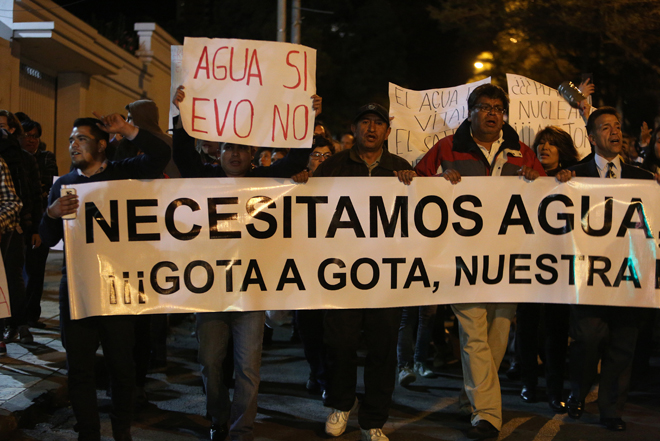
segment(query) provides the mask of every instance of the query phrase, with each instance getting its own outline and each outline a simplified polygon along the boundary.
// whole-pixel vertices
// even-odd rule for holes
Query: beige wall
[[[92,116],[92,110],[105,114],[116,112],[126,115],[125,105],[136,100],[148,98],[154,100],[159,107],[161,127],[165,130],[168,126],[168,117],[170,97],[170,45],[180,44],[156,24],[148,24],[151,30],[146,41],[149,50],[139,52],[140,56],[131,54],[100,35],[97,31],[50,0],[25,0],[18,3],[13,2],[13,20],[14,28],[12,41],[0,38],[0,107],[14,112],[23,110],[19,90],[20,65],[21,61],[57,78],[54,121],[51,120],[53,145],[47,146],[55,152],[61,175],[69,170],[68,140],[75,117]],[[39,97],[32,94],[29,105],[33,108]],[[31,26],[38,31],[38,35],[29,32]],[[52,107],[52,96],[49,103]]]

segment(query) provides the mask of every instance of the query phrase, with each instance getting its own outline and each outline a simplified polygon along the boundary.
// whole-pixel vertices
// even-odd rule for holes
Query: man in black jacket
[[[235,441],[250,441],[254,439],[253,430],[256,416],[265,315],[264,311],[202,312],[196,314],[199,349],[198,357],[206,394],[206,410],[211,419],[210,440],[215,441],[224,441],[228,435]],[[210,177],[281,177],[288,178],[305,169],[311,149],[292,149],[288,155],[268,167],[257,167],[252,170],[252,155],[250,146],[227,143],[220,144],[220,164],[204,163],[195,148],[195,141],[182,127],[180,116],[174,119],[173,144],[173,159],[183,178]],[[229,391],[223,377],[223,363],[227,354],[230,336],[233,338],[233,351],[235,374],[233,402],[230,401]],[[172,103],[177,107],[185,98],[184,87],[180,85]],[[318,111],[322,99],[315,94],[313,108]]]
[[[329,379],[325,404],[332,409],[326,421],[326,433],[332,436],[339,436],[345,431],[349,414],[357,404],[355,385],[357,381],[357,349],[360,333],[364,331],[368,353],[366,358],[364,380],[366,391],[358,416],[362,441],[387,441],[388,437],[382,433],[382,428],[387,420],[395,384],[397,361],[396,349],[401,315],[401,308],[375,308],[371,309],[332,309],[327,311],[325,317],[324,340],[327,346],[328,375]],[[369,104],[360,108],[352,124],[355,140],[353,148],[337,153],[323,162],[314,173],[314,177],[351,176],[395,176],[408,185],[416,174],[406,160],[387,151],[383,146],[390,132],[390,123],[387,109],[377,104]]]
[[[113,436],[116,441],[131,441],[130,429],[135,381],[135,370],[133,360],[134,332],[134,316],[100,316],[74,320],[70,319],[66,266],[65,265],[60,286],[60,316],[62,340],[67,356],[69,396],[77,422],[76,428],[79,433],[79,441],[100,441],[100,423],[97,405],[95,374],[95,355],[100,341],[103,348],[105,360],[110,373],[113,409],[111,416]],[[39,233],[46,246],[53,246],[63,238],[63,216],[78,212],[78,197],[74,195],[59,196],[62,185],[128,179],[152,179],[160,177],[170,158],[170,149],[166,143],[146,130],[141,130],[127,122],[118,114],[98,118],[80,118],[76,120],[69,141],[69,151],[74,169],[54,182],[49,197],[49,204],[39,226]],[[108,161],[105,154],[108,143],[108,133],[119,133],[137,145],[144,154],[120,161]]]
[[[601,358],[601,371],[598,401],[601,422],[608,430],[621,431],[626,429],[626,424],[621,418],[629,387],[632,363],[639,327],[644,320],[647,310],[639,308],[592,305],[571,305],[570,335],[575,341],[571,344],[570,365],[571,393],[567,402],[569,416],[576,419],[581,417],[584,410],[585,399],[596,377],[599,358]],[[591,144],[596,149],[592,159],[571,168],[573,176],[616,179],[654,179],[653,175],[645,170],[625,164],[618,155],[621,151],[623,142],[623,134],[618,113],[613,107],[603,107],[593,112],[589,117],[586,127]],[[604,346],[603,357],[599,357],[602,346]]]

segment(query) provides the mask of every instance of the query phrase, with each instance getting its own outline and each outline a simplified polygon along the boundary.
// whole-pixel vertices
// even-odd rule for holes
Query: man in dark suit
[[[569,416],[575,419],[580,418],[584,410],[585,399],[596,377],[599,358],[602,359],[598,401],[601,422],[608,430],[621,431],[626,430],[626,424],[621,418],[629,387],[632,363],[639,327],[643,320],[647,310],[641,308],[588,305],[571,305],[570,335],[575,341],[571,344],[570,367],[571,393],[567,403]],[[595,153],[592,158],[571,168],[573,176],[618,179],[654,179],[654,175],[637,167],[625,164],[618,155],[622,151],[623,137],[619,116],[615,108],[605,107],[592,112],[587,123],[587,133]]]

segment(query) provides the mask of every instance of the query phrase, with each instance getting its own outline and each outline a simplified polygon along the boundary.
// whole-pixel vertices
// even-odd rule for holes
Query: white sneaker
[[[414,372],[422,377],[427,378],[432,377],[434,376],[434,372],[425,365],[427,364],[420,362],[415,362],[414,365]]]
[[[381,429],[373,429],[367,430],[361,429],[361,441],[389,441],[388,437],[384,435]]]
[[[408,367],[401,367],[399,371],[398,377],[398,381],[401,386],[405,387],[417,380],[414,372]]]
[[[343,434],[346,428],[349,416],[351,412],[357,409],[358,405],[358,400],[356,397],[353,407],[348,411],[343,411],[336,409],[332,409],[331,413],[328,416],[326,421],[325,430],[326,434],[332,436],[337,437]]]

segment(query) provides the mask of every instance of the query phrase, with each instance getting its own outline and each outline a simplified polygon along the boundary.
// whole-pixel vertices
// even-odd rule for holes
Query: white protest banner
[[[572,108],[566,100],[558,94],[557,90],[520,75],[507,74],[508,91],[510,102],[508,117],[508,122],[517,132],[521,141],[531,147],[537,133],[544,128],[551,125],[561,128],[570,134],[581,159],[592,151],[588,140],[584,121],[577,109]]]
[[[289,180],[264,178],[119,181],[75,185],[82,204],[77,219],[65,221],[67,267],[72,318],[100,315],[208,311],[269,310],[381,307],[480,302],[547,302],[660,307],[657,286],[660,266],[657,255],[660,208],[655,203],[659,189],[655,181],[588,179],[575,179],[564,185],[544,176],[531,183],[517,177],[472,177],[454,186],[442,178],[417,178],[407,187],[394,178],[317,178],[302,186]]]
[[[411,90],[389,83],[390,117],[393,117],[390,134],[388,140],[389,151],[406,159],[414,166],[434,144],[444,137],[451,135],[468,116],[467,109],[467,99],[472,90],[483,84],[490,83],[490,77],[480,81],[455,87],[419,91]]]
[[[169,126],[169,130],[173,129],[173,117],[179,115],[180,112],[172,102],[177,89],[179,85],[183,84],[183,45],[171,45],[171,88],[170,93]]]
[[[1,255],[0,257],[0,319],[10,317],[11,313],[9,293],[5,270],[3,260]]]
[[[189,38],[184,39],[183,60],[183,84],[185,88],[186,98],[180,105],[183,126],[192,137],[213,141],[221,141],[247,145],[292,148],[311,147],[315,116],[312,108],[312,97],[316,92],[315,78],[316,60],[316,50],[301,45],[263,41],[228,39]]]

